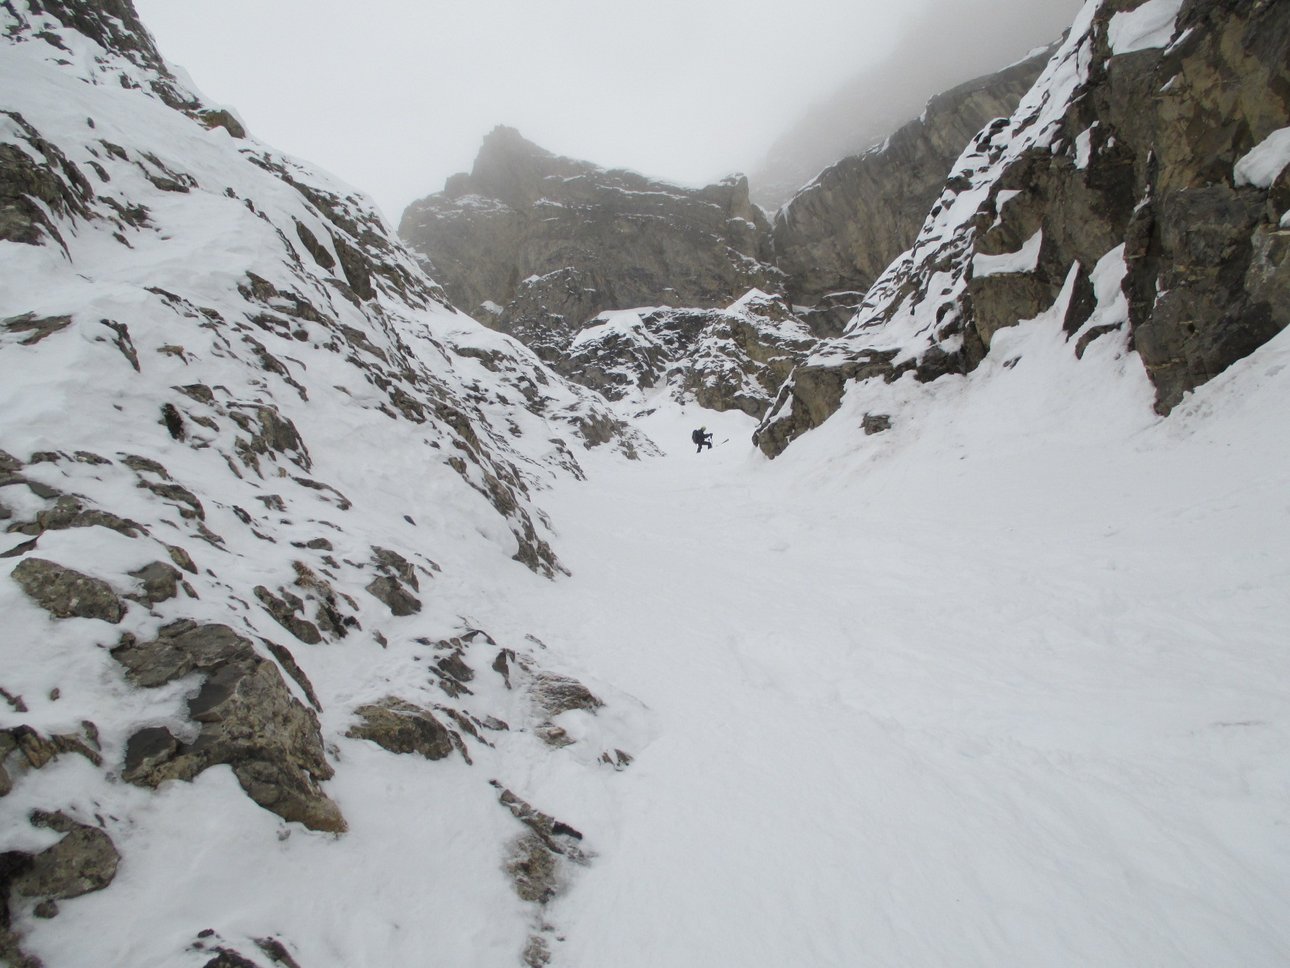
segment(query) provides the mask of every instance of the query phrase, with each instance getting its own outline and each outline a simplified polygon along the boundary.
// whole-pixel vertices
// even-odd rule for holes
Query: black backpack
[[[692,442],[699,444],[703,443],[705,434],[701,429],[697,429],[692,432]]]

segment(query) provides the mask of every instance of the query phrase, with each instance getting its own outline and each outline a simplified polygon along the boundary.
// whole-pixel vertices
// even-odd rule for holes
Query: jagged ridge
[[[778,273],[768,265],[769,243],[766,218],[748,199],[747,180],[737,176],[701,189],[687,189],[621,170],[610,170],[554,155],[525,140],[514,129],[499,127],[486,137],[471,173],[450,177],[444,191],[411,204],[403,216],[399,232],[427,259],[430,271],[443,282],[455,304],[479,311],[480,318],[525,342],[549,363],[559,359],[585,323],[602,311],[653,305],[690,306],[726,305],[751,288],[778,289]]]

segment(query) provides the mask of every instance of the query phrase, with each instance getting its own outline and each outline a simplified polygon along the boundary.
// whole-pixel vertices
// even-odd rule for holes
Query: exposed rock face
[[[995,118],[1010,116],[1033,84],[1052,52],[1047,51],[1002,71],[979,78],[930,99],[921,118],[906,123],[873,150],[838,161],[803,188],[774,216],[773,241],[776,265],[786,273],[788,294],[794,306],[816,308],[807,318],[823,333],[835,336],[854,313],[872,283],[895,258],[912,244],[957,157],[980,129]]]
[[[361,706],[355,712],[363,721],[346,732],[349,737],[371,740],[391,752],[401,754],[416,753],[430,760],[442,759],[455,751],[451,733],[430,711],[394,697],[387,697],[379,703]]]
[[[794,367],[815,347],[817,340],[804,323],[790,312],[782,299],[754,290],[726,309],[651,309],[601,314],[579,335],[563,360],[555,365],[562,373],[613,400],[622,400],[636,389],[665,384],[670,386],[675,397],[718,411],[737,409],[756,417],[764,415],[778,389]]]
[[[65,835],[59,842],[31,857],[31,866],[13,880],[13,888],[20,896],[44,898],[50,900],[66,899],[101,890],[109,885],[115,876],[120,857],[110,837],[101,829],[77,822],[61,813],[46,813],[37,811],[30,819],[33,825],[54,830]]]
[[[771,457],[836,410],[850,381],[879,378],[889,382],[910,371],[921,381],[976,367],[999,329],[1049,313],[1058,313],[1076,356],[1107,332],[1126,331],[1156,388],[1156,409],[1166,414],[1185,394],[1268,340],[1290,322],[1290,254],[1285,217],[1290,205],[1290,166],[1274,173],[1255,163],[1264,141],[1290,125],[1290,7],[1284,4],[1186,0],[1177,16],[1171,45],[1162,33],[1142,42],[1136,2],[1120,0],[1085,9],[1070,36],[1011,119],[996,120],[965,150],[912,248],[879,277],[843,337],[826,342],[789,380],[757,434],[758,445]]]
[[[15,968],[43,968],[43,962],[23,951],[21,937],[13,928],[11,905],[29,899],[39,899],[32,910],[35,916],[44,920],[56,917],[59,909],[56,901],[102,890],[110,885],[116,874],[121,855],[110,837],[102,828],[78,822],[62,812],[35,810],[27,818],[29,825],[65,834],[59,841],[38,852],[11,850],[0,853],[0,961]]]
[[[30,598],[56,618],[78,617],[99,619],[114,624],[119,623],[126,613],[124,604],[108,583],[47,560],[30,556],[20,562],[11,574]]]
[[[403,213],[400,234],[427,259],[431,273],[443,284],[451,300],[502,331],[517,336],[548,362],[556,362],[585,322],[603,311],[643,306],[724,306],[752,287],[775,290],[779,274],[768,266],[768,227],[763,215],[749,200],[746,180],[740,176],[696,191],[662,183],[628,171],[602,169],[585,162],[558,157],[526,141],[514,130],[500,126],[487,136],[471,173],[452,176],[442,192],[414,203]]]
[[[163,727],[151,727],[136,733],[127,747],[124,777],[132,783],[154,787],[169,779],[190,780],[211,766],[228,763],[251,799],[285,819],[298,821],[313,829],[337,832],[345,830],[345,822],[336,806],[317,785],[334,774],[325,757],[317,717],[292,695],[276,665],[256,652],[251,642],[227,627],[183,622],[164,628],[158,638],[142,644],[129,639],[113,650],[113,656],[126,667],[132,683],[154,688],[195,671],[204,674],[202,688],[188,703],[189,716],[202,727],[193,743],[181,743]]]

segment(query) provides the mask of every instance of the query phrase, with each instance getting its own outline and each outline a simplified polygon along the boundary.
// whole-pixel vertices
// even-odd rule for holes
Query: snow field
[[[1282,965],[1290,955],[1282,913],[1290,883],[1287,653],[1290,453],[1272,413],[1284,413],[1290,341],[1283,337],[1191,397],[1168,421],[1154,417],[1142,368],[1114,337],[1095,341],[1079,364],[1054,323],[1041,321],[999,334],[997,350],[971,378],[853,390],[838,415],[769,464],[746,443],[748,426],[725,447],[694,455],[687,430],[704,420],[720,439],[744,418],[664,407],[640,423],[671,453],[643,466],[597,466],[589,484],[562,486],[546,498],[572,578],[515,603],[576,662],[642,700],[658,736],[611,786],[587,793],[534,776],[538,799],[560,802],[600,855],[551,913],[567,934],[556,965],[834,965]],[[856,428],[878,392],[894,395],[894,430],[866,439]]]

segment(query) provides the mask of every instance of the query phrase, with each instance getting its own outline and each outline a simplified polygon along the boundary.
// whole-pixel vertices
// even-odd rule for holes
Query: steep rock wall
[[[401,219],[400,234],[427,259],[427,269],[443,284],[451,300],[530,346],[547,362],[558,360],[582,325],[602,311],[654,305],[685,306],[726,305],[751,288],[778,289],[778,274],[769,264],[768,224],[759,209],[750,203],[746,179],[739,177],[695,190],[662,183],[628,171],[602,169],[588,163],[556,156],[530,143],[512,129],[499,127],[487,136],[471,172],[453,175],[442,192],[411,204]]]
[[[1052,51],[1047,51],[999,72],[966,83],[929,100],[922,116],[900,127],[875,149],[846,158],[822,172],[798,192],[774,217],[772,241],[776,265],[787,274],[787,292],[794,305],[815,309],[808,316],[820,331],[836,335],[850,318],[871,284],[894,259],[911,245],[958,156],[979,130],[995,118],[1010,116],[1038,76]]]
[[[1076,356],[1093,340],[1117,331],[1125,334],[1156,387],[1156,410],[1165,414],[1189,391],[1255,349],[1289,323],[1288,168],[1272,165],[1290,118],[1290,6],[1216,0],[1088,2],[1069,37],[1012,117],[991,123],[963,153],[913,246],[877,280],[843,336],[827,342],[793,374],[756,436],[761,449],[772,456],[834,412],[852,380],[930,379],[975,368],[998,330],[1058,309]]]

